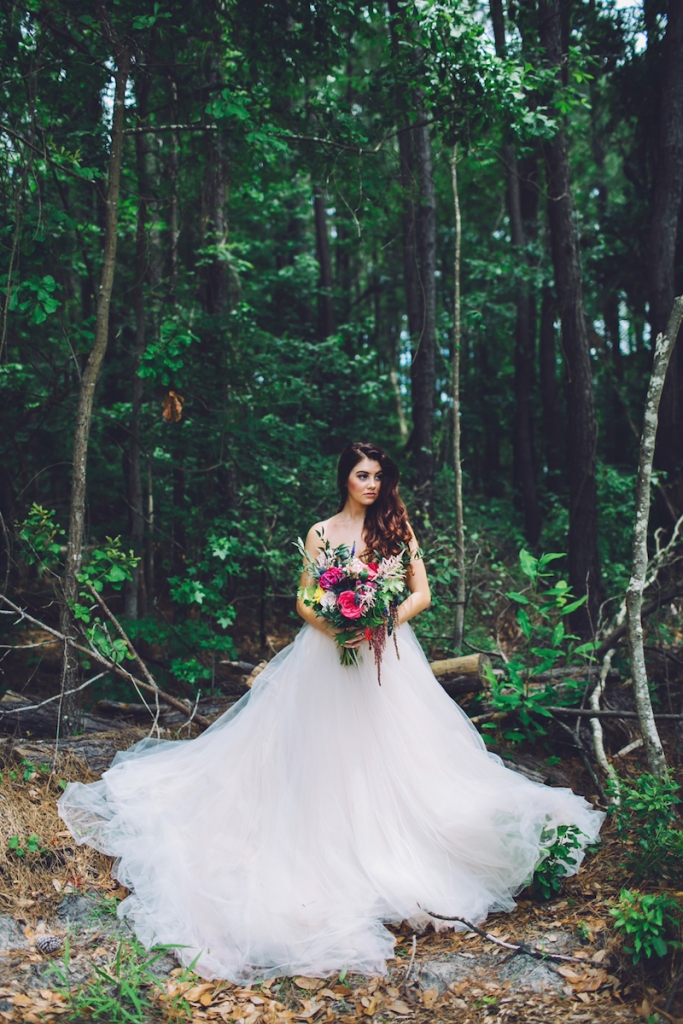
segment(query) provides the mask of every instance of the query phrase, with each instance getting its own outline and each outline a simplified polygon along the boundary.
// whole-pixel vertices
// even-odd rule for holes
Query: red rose
[[[369,578],[372,579],[378,574],[379,567],[378,563],[368,563],[367,567]]]
[[[360,618],[362,614],[362,610],[356,599],[354,591],[344,591],[339,595],[338,602],[338,606],[343,616],[349,619],[356,619]]]
[[[326,572],[322,574],[319,580],[320,586],[325,590],[330,590],[344,578],[344,572],[339,568],[332,565]]]

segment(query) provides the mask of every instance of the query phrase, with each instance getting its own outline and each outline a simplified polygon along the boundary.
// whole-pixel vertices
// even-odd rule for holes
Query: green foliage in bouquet
[[[388,637],[396,629],[396,610],[401,596],[406,588],[406,576],[411,558],[410,550],[405,549],[398,555],[386,558],[376,555],[376,561],[364,562],[355,555],[355,550],[343,545],[333,548],[328,539],[321,536],[321,548],[317,559],[311,558],[300,537],[296,545],[302,558],[305,573],[313,580],[312,584],[298,588],[298,598],[307,607],[311,607],[317,615],[331,624],[339,651],[341,664],[348,667],[359,663],[358,648],[349,648],[344,645],[362,629],[374,653],[379,675],[382,654]]]

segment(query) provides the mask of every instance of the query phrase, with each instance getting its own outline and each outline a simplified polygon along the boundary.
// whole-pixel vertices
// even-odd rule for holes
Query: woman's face
[[[382,470],[379,462],[364,457],[352,469],[347,481],[347,489],[349,496],[362,505],[369,506],[376,501],[380,491],[382,476]]]

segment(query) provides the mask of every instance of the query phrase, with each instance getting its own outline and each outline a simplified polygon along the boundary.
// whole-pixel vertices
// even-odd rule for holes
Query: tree
[[[541,528],[541,514],[536,483],[536,462],[533,440],[532,396],[535,358],[533,305],[529,281],[525,279],[526,245],[519,170],[515,147],[509,142],[502,147],[507,180],[507,202],[512,246],[518,261],[518,278],[516,288],[515,363],[515,393],[516,407],[514,433],[515,467],[523,502],[525,521],[525,535],[531,546],[535,547],[539,539]],[[497,54],[501,59],[506,55],[505,27],[502,0],[491,0],[490,6]]]
[[[104,33],[113,48],[115,63],[114,79],[115,83],[108,180],[104,200],[105,214],[105,227],[102,256],[102,271],[98,290],[94,342],[81,376],[73,444],[70,512],[63,584],[63,597],[60,627],[65,636],[72,634],[73,608],[78,596],[85,522],[86,485],[88,451],[95,394],[109,340],[110,307],[116,266],[118,211],[123,145],[125,98],[131,59],[130,50],[116,36],[104,8],[100,4],[98,12]],[[69,645],[65,645],[62,684],[63,692],[75,690],[78,668],[74,653]],[[62,711],[64,727],[68,732],[79,724],[74,699],[71,695],[63,702]]]
[[[552,255],[562,332],[562,344],[567,360],[566,388],[568,415],[569,485],[569,578],[575,594],[588,596],[587,604],[575,613],[575,628],[585,635],[592,633],[597,626],[597,613],[602,594],[597,542],[596,454],[597,432],[593,387],[593,373],[584,307],[580,253],[574,220],[568,147],[565,133],[561,125],[553,138],[544,144],[548,201],[547,206]],[[539,0],[539,35],[548,64],[556,69],[558,80],[567,54],[563,50],[562,27],[558,0]]]
[[[649,244],[649,261],[650,323],[654,337],[665,329],[675,294],[676,243],[683,190],[683,47],[683,0],[670,0],[667,10],[667,27],[660,51],[654,54],[659,65],[659,113],[653,158],[654,178]],[[673,351],[662,401],[661,424],[658,440],[657,462],[660,467],[671,474],[680,473],[683,462],[683,357],[679,342]],[[675,502],[682,507],[679,493]]]

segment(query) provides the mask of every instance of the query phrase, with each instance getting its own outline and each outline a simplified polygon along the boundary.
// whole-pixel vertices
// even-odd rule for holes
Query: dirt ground
[[[663,1009],[678,962],[633,968],[611,924],[610,902],[628,882],[619,863],[621,847],[607,822],[599,852],[589,855],[578,876],[567,881],[557,899],[541,903],[525,891],[512,914],[491,916],[486,927],[501,942],[519,943],[569,959],[542,961],[514,953],[471,932],[444,930],[416,934],[407,922],[397,931],[396,957],[388,963],[387,977],[369,979],[358,976],[282,979],[240,988],[225,982],[208,983],[179,967],[170,951],[159,953],[156,960],[136,945],[127,925],[115,917],[116,904],[127,894],[110,876],[111,860],[87,847],[77,847],[57,816],[55,803],[66,780],[92,781],[97,775],[72,754],[60,754],[53,772],[49,742],[29,748],[10,739],[0,742],[0,1020],[32,1024],[59,1020],[144,1021],[241,1021],[247,1024],[273,1024],[280,1021],[344,1022],[401,1020],[457,1022],[461,1024],[498,1020],[523,1024],[542,1022],[683,1021],[683,994]],[[107,736],[112,751],[137,740],[139,730],[129,729]],[[136,1009],[128,990],[137,988],[145,1004]],[[54,952],[45,951],[47,936],[53,936]]]

